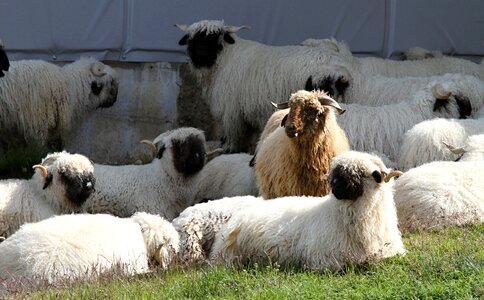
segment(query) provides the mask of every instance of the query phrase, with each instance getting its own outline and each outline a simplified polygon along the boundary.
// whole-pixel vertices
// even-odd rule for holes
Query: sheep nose
[[[291,138],[299,136],[298,135],[298,131],[297,133],[296,126],[294,124],[290,124],[286,126],[285,129],[287,136]]]

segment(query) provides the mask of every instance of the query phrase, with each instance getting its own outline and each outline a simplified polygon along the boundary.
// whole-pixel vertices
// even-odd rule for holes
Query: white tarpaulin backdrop
[[[224,0],[171,1],[153,0],[51,0],[47,1],[25,0],[0,0],[0,38],[4,41],[10,60],[33,59],[71,61],[81,56],[92,56],[101,60],[141,62],[156,61],[178,62],[187,60],[183,47],[176,44],[183,34],[173,24],[178,23],[190,24],[203,19],[223,19],[227,25],[250,25],[253,29],[238,33],[241,37],[275,45],[296,44],[307,38],[322,38],[333,37],[347,42],[354,53],[387,57],[397,57],[409,47],[417,46],[473,58],[484,57],[484,0],[340,0],[336,1],[320,0],[246,0],[242,1]]]

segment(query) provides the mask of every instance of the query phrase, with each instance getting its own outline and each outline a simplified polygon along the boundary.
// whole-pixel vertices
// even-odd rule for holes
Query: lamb
[[[390,160],[394,161],[398,161],[399,149],[405,133],[416,124],[422,121],[439,117],[446,118],[458,118],[472,115],[472,110],[464,103],[460,102],[457,97],[450,95],[441,95],[437,87],[430,85],[428,87],[417,92],[410,101],[376,107],[365,106],[357,104],[341,104],[341,107],[347,112],[339,118],[338,122],[347,135],[351,148],[355,150],[369,152],[376,151],[387,155]]]
[[[484,219],[484,186],[481,181],[484,174],[484,161],[464,161],[460,162],[440,161],[428,163],[409,170],[395,182],[394,190],[394,197],[398,215],[399,227],[402,232],[408,232],[438,229],[447,226],[455,226],[476,223],[482,223]]]
[[[26,145],[36,144],[48,147],[49,151],[60,151],[73,123],[87,113],[99,107],[111,107],[115,102],[117,97],[118,85],[117,75],[113,69],[92,58],[83,58],[62,67],[44,61],[36,60],[24,60],[12,62],[8,76],[0,81],[0,126],[2,135],[8,136],[8,139],[1,139],[6,146],[11,144],[12,135],[16,136]]]
[[[0,278],[5,280],[18,279],[27,279],[33,283],[41,282],[56,283],[66,283],[73,280],[88,279],[107,273],[132,275],[149,271],[153,266],[158,265],[164,270],[173,263],[178,253],[179,241],[178,234],[170,223],[158,216],[140,212],[126,219],[104,214],[91,215],[85,214],[56,216],[36,223],[25,224],[13,235],[0,244]]]
[[[4,72],[5,72],[9,70],[10,64],[7,54],[6,54],[4,45],[2,40],[0,40],[0,78],[5,76]]]
[[[322,197],[287,197],[271,201],[263,201],[233,214],[225,226],[216,234],[210,254],[211,262],[225,261],[229,263],[233,260],[257,262],[272,262],[315,270],[329,269],[336,271],[351,263],[358,264],[406,253],[397,224],[397,215],[393,198],[391,177],[402,174],[401,172],[388,170],[379,158],[366,153],[348,151],[333,158],[330,177],[332,194]]]
[[[0,237],[8,237],[18,229],[23,223],[39,221],[55,215],[76,212],[80,212],[82,205],[94,190],[95,184],[95,179],[93,175],[94,167],[88,158],[79,154],[72,154],[64,151],[48,154],[41,163],[33,166],[36,171],[30,180],[17,179],[0,180]]]
[[[84,209],[90,213],[108,213],[121,217],[129,217],[138,211],[142,211],[154,214],[160,214],[163,218],[171,220],[187,207],[194,204],[197,183],[200,171],[206,163],[207,158],[206,143],[204,133],[199,129],[188,127],[182,127],[162,133],[152,141],[142,140],[151,147],[156,156],[151,163],[143,165],[136,165],[114,166],[95,164],[95,175],[97,179],[97,189],[84,205]]]
[[[328,194],[330,189],[326,174],[329,170],[331,159],[340,153],[349,150],[348,141],[345,132],[341,129],[336,121],[336,116],[333,109],[338,110],[341,114],[342,110],[339,104],[322,91],[316,91],[310,92],[301,90],[291,95],[289,102],[277,105],[278,109],[285,109],[289,107],[289,111],[281,121],[281,126],[271,133],[266,139],[259,143],[255,161],[255,170],[260,193],[264,199],[269,199],[286,196],[322,196]]]
[[[442,160],[447,161],[455,160],[455,156],[450,152],[444,144],[444,142],[451,145],[463,145],[469,136],[479,134],[484,132],[484,118],[476,119],[446,119],[438,118],[421,122],[415,125],[406,132],[401,143],[397,164],[400,169],[404,171],[424,164],[429,162]]]
[[[205,261],[210,251],[215,235],[228,221],[233,215],[242,209],[258,204],[264,200],[260,197],[248,196],[238,196],[236,197],[227,197],[220,199],[197,204],[187,208],[176,218],[171,222],[180,236],[180,260],[185,263],[200,263]]]
[[[227,154],[216,157],[206,164],[200,172],[200,178],[196,188],[197,192],[195,199],[195,203],[227,197],[250,195],[257,196],[259,192],[257,186],[254,168],[248,165],[253,156],[246,153],[237,153],[235,154]]]
[[[225,146],[229,152],[252,152],[253,145],[246,141],[251,133],[259,134],[273,111],[269,101],[277,99],[287,99],[292,93],[303,88],[310,75],[315,82],[331,82],[339,80],[345,82],[344,78],[334,77],[338,75],[332,67],[327,67],[330,60],[338,57],[327,55],[326,51],[317,47],[295,46],[270,46],[237,37],[235,33],[242,29],[248,29],[250,26],[225,26],[223,21],[211,20],[205,20],[189,25],[175,25],[186,33],[179,41],[179,45],[186,45],[192,68],[199,78],[207,80],[207,84],[204,93],[212,114],[216,120],[220,122],[226,144]]]

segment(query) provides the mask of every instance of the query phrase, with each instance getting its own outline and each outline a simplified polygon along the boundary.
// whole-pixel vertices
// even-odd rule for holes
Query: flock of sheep
[[[484,76],[484,65],[420,49],[412,49],[405,61],[354,57],[346,45],[333,39],[318,40],[310,39],[293,46],[270,46],[237,37],[235,33],[249,26],[227,26],[221,21],[204,20],[190,25],[176,25],[185,33],[178,44],[186,45],[192,71],[207,84],[202,89],[212,114],[220,124],[223,134],[222,148],[209,149],[203,132],[196,128],[182,127],[162,133],[151,141],[142,140],[153,153],[151,164],[112,166],[92,163],[85,155],[67,153],[58,148],[33,167],[37,171],[31,179],[0,180],[0,280],[23,279],[52,282],[91,277],[115,270],[127,274],[143,273],[158,268],[166,269],[177,263],[224,262],[276,262],[314,270],[338,270],[350,263],[358,264],[406,253],[400,232],[420,231],[484,221]],[[20,133],[25,142],[47,143],[52,134],[64,136],[74,118],[81,117],[96,108],[114,105],[118,84],[115,70],[93,59],[82,59],[62,67],[39,61],[8,61],[2,45],[0,51],[0,127],[6,141],[10,132]]]

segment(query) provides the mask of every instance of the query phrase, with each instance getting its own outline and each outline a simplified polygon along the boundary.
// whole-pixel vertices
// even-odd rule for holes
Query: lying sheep
[[[5,72],[9,70],[10,64],[7,54],[6,54],[4,45],[2,40],[0,40],[0,78],[5,76],[4,72]]]
[[[333,193],[322,198],[310,197],[288,197],[255,204],[234,214],[224,227],[216,234],[210,255],[211,262],[223,260],[230,262],[234,260],[257,262],[274,262],[317,270],[329,269],[339,270],[349,263],[362,263],[405,253],[405,250],[397,224],[397,216],[393,199],[391,177],[402,173],[389,171],[379,158],[366,153],[348,151],[333,158],[330,179]]]
[[[124,219],[102,214],[94,215],[85,214],[56,216],[36,223],[25,224],[13,235],[0,244],[0,279],[8,280],[13,279],[27,279],[34,283],[38,281],[51,283],[64,282],[79,279],[90,279],[106,273],[125,274],[131,275],[139,273],[144,273],[150,270],[150,266],[159,265],[163,268],[167,268],[177,256],[179,241],[178,234],[170,223],[158,216],[145,213],[137,213],[130,218]]]
[[[231,216],[241,210],[251,206],[259,204],[264,199],[251,196],[239,196],[237,197],[229,197],[197,204],[187,208],[176,218],[171,222],[180,236],[180,255],[181,261],[185,263],[202,262],[206,259],[210,251],[216,233],[227,223]]]
[[[338,103],[321,91],[310,92],[302,90],[291,95],[289,102],[277,105],[281,109],[290,108],[286,115],[281,121],[281,126],[265,138],[259,145],[255,160],[256,175],[260,193],[264,199],[269,199],[291,195],[322,196],[328,194],[330,189],[326,174],[329,170],[331,159],[340,153],[349,150],[347,137],[336,121],[336,116],[333,109],[342,111]]]
[[[136,165],[114,166],[95,164],[95,174],[97,181],[97,189],[86,202],[84,207],[88,213],[108,213],[122,217],[129,217],[136,212],[141,211],[160,215],[166,219],[171,220],[187,207],[193,204],[195,196],[199,173],[205,164],[207,159],[205,136],[201,130],[189,127],[183,127],[162,133],[152,141],[142,141],[150,145],[156,156],[150,164]]]
[[[448,118],[457,118],[469,116],[473,113],[468,106],[461,102],[455,97],[451,95],[441,95],[435,86],[429,85],[428,87],[417,92],[411,100],[405,102],[377,107],[373,107],[356,104],[341,104],[341,107],[346,110],[345,114],[338,118],[338,122],[347,135],[351,148],[355,150],[369,152],[376,151],[387,155],[390,160],[394,161],[398,161],[399,149],[405,133],[416,124],[426,120],[439,117]]]
[[[456,147],[446,143],[444,143],[449,149],[452,153],[460,156],[454,161],[484,161],[484,134],[475,135],[469,136],[465,142],[465,145],[460,147]]]
[[[484,161],[470,161],[456,162],[440,161],[425,164],[409,170],[395,182],[394,190],[394,196],[398,214],[399,225],[401,232],[408,232],[437,229],[447,226],[484,222],[484,185],[482,179],[484,175]]]
[[[47,155],[40,164],[32,166],[37,171],[30,180],[13,179],[5,180],[0,180],[0,237],[6,237],[12,234],[23,224],[29,222],[36,222],[58,214],[77,212],[81,211],[81,206],[95,189],[95,179],[93,175],[93,166],[89,159],[82,155],[63,152],[58,152]]]
[[[424,164],[429,162],[442,160],[447,161],[455,160],[455,156],[448,150],[444,143],[458,146],[463,145],[469,136],[484,132],[484,118],[479,119],[469,119],[465,120],[457,119],[436,119],[424,121],[417,124],[406,132],[401,143],[398,159],[398,165],[401,170],[407,170]]]
[[[8,75],[0,81],[0,133],[9,138],[0,138],[0,142],[10,146],[13,135],[23,141],[24,145],[35,143],[47,147],[51,151],[58,151],[63,148],[63,144],[74,122],[89,112],[101,107],[109,107],[113,105],[117,98],[118,83],[115,71],[108,66],[92,58],[83,58],[61,67],[48,62],[37,60],[12,61]]]
[[[196,188],[197,192],[195,198],[195,203],[227,197],[250,195],[257,196],[258,192],[256,181],[255,170],[248,164],[253,156],[246,153],[238,153],[236,154],[227,154],[216,157],[206,164],[200,172],[200,178]]]
[[[260,133],[273,111],[269,101],[279,99],[287,99],[291,93],[304,88],[309,77],[322,85],[330,78],[336,76],[334,70],[327,66],[332,57],[326,54],[325,50],[316,47],[294,46],[270,46],[237,37],[235,33],[242,29],[249,29],[248,25],[237,27],[224,25],[223,21],[211,20],[205,20],[189,25],[176,25],[186,33],[179,42],[180,46],[186,44],[191,65],[196,74],[208,82],[204,93],[211,111],[217,121],[221,122],[221,126],[229,152],[244,152],[253,151],[252,147],[247,147],[246,139],[252,133]]]

